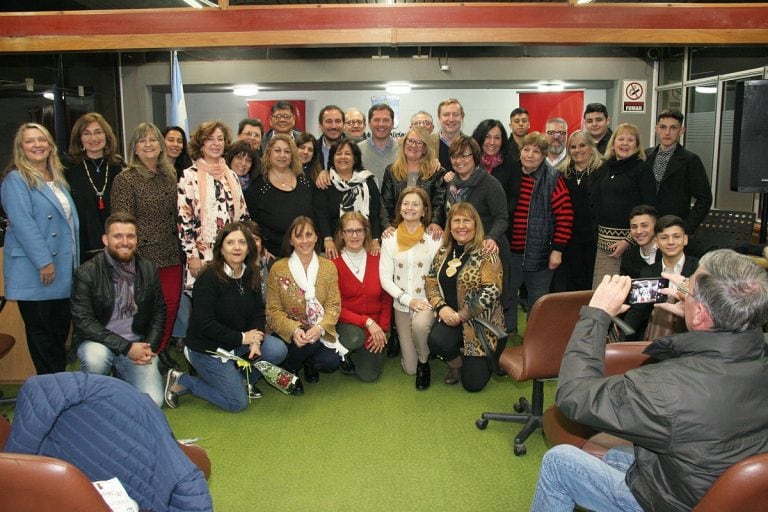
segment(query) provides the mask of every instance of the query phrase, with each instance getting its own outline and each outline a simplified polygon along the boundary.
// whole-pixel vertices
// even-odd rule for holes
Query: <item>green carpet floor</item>
[[[305,383],[306,395],[299,397],[287,396],[261,382],[264,398],[253,401],[243,413],[226,413],[191,395],[181,396],[179,409],[163,409],[177,439],[197,438],[212,460],[212,475],[209,482],[216,512],[277,511],[436,511],[445,512],[490,511],[521,512],[529,508],[546,444],[540,431],[533,434],[526,443],[527,456],[513,456],[513,438],[520,428],[518,424],[490,422],[486,430],[477,430],[475,421],[483,411],[508,412],[520,395],[530,398],[531,383],[518,384],[508,378],[494,377],[485,390],[471,395],[458,386],[446,386],[441,382],[448,368],[440,361],[431,361],[433,386],[421,392],[414,389],[414,378],[401,372],[399,358],[386,360],[383,378],[377,383],[364,383],[339,373],[321,375],[319,384]],[[555,382],[545,383],[546,404],[552,403]],[[18,386],[4,385],[0,389],[12,397],[18,390]],[[0,412],[12,416],[12,408],[4,407]]]
[[[190,395],[182,396],[179,409],[165,411],[177,438],[201,438],[198,444],[206,448],[213,464],[210,486],[216,511],[289,510],[336,511],[526,511],[531,501],[541,458],[546,448],[541,432],[535,433],[526,444],[529,454],[516,458],[512,452],[512,439],[520,425],[491,422],[485,432],[475,428],[475,421],[483,411],[508,411],[519,395],[530,397],[530,384],[520,385],[506,378],[495,378],[484,391],[470,395],[459,386],[446,386],[441,382],[447,368],[441,361],[432,361],[434,386],[422,393],[414,389],[413,378],[401,372],[398,359],[387,359],[383,379],[371,385],[340,374],[322,375],[319,384],[305,384],[306,394],[301,397],[286,396],[263,384],[264,398],[254,401],[245,411],[236,414],[226,413]]]

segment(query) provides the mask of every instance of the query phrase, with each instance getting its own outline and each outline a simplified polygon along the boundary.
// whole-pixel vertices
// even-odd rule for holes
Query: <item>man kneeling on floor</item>
[[[137,255],[137,232],[136,219],[128,212],[118,212],[107,218],[102,239],[106,249],[75,270],[71,300],[74,331],[73,337],[82,371],[108,375],[114,366],[115,376],[129,383],[142,392],[147,393],[158,406],[163,405],[163,383],[158,368],[156,352],[162,336],[166,313],[166,308],[155,265]]]
[[[536,512],[571,511],[575,505],[594,511],[684,511],[696,506],[716,478],[732,465],[749,456],[768,451],[768,372],[765,341],[761,327],[768,317],[768,274],[747,258],[727,249],[704,254],[696,271],[689,279],[665,273],[681,302],[656,305],[684,317],[689,332],[656,339],[645,351],[660,362],[634,369],[621,376],[604,377],[604,343],[612,317],[627,308],[623,303],[630,289],[630,277],[605,276],[589,304],[582,309],[562,362],[555,402],[567,417],[596,429],[615,435],[635,443],[632,448],[609,450],[602,461],[571,445],[559,445],[546,452],[531,509]]]

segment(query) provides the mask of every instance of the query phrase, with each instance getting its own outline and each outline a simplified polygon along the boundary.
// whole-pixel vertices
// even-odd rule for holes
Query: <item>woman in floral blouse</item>
[[[205,262],[213,258],[213,246],[218,232],[226,223],[250,219],[237,176],[227,165],[223,157],[224,151],[231,141],[230,129],[220,121],[205,121],[193,133],[190,142],[193,165],[184,171],[178,185],[178,218],[179,232],[186,261],[186,269],[184,285],[187,290],[191,289]]]

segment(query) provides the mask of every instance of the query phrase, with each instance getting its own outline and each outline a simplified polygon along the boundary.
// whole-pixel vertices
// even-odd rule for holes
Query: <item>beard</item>
[[[549,154],[554,155],[559,155],[563,152],[565,148],[565,144],[554,143],[550,143],[549,150],[548,149]]]
[[[124,255],[115,250],[111,249],[107,246],[107,251],[110,256],[116,261],[123,263],[127,263],[133,260],[136,252],[135,247],[128,255]]]

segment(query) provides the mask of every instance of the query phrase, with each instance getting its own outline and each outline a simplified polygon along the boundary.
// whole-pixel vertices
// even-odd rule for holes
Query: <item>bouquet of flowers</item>
[[[207,352],[225,361],[229,360],[234,361],[236,365],[244,370],[246,377],[246,382],[250,387],[250,373],[254,368],[260,372],[265,381],[285,394],[291,395],[299,378],[290,372],[266,361],[250,361],[234,354],[233,352],[219,348],[215,351]]]

